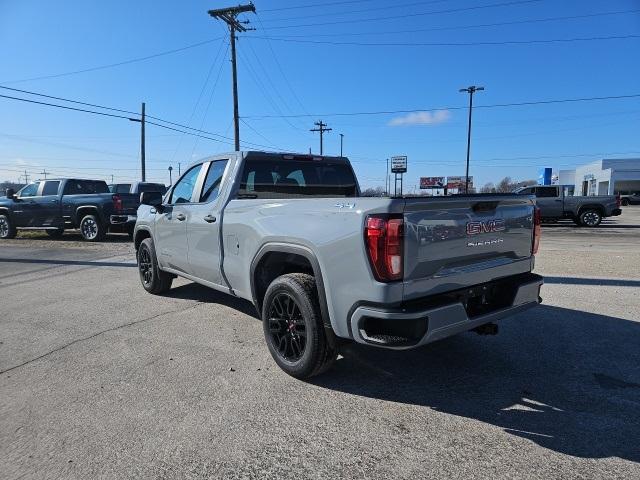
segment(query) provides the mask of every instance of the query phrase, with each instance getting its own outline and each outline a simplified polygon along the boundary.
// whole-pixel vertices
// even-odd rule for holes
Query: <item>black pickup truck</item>
[[[106,182],[98,180],[76,179],[48,179],[28,184],[16,193],[11,189],[7,189],[5,198],[0,198],[0,239],[14,238],[18,229],[45,230],[50,237],[60,237],[65,229],[79,229],[83,238],[88,241],[101,241],[108,232],[124,232],[132,234],[139,202],[139,196],[134,194],[113,194],[109,192]]]

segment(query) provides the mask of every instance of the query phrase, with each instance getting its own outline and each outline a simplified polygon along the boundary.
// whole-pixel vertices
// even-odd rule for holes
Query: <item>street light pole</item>
[[[340,155],[342,158],[343,154],[343,140],[344,134],[341,133],[339,134],[340,138]]]
[[[172,172],[173,168],[174,167],[170,166],[168,168],[170,179],[170,187],[172,184]]]
[[[473,98],[473,94],[478,91],[483,91],[484,87],[470,86],[467,88],[463,88],[459,89],[459,92],[469,93],[469,104],[468,127],[467,149],[466,162],[465,189],[465,193],[468,193],[469,189],[469,170],[470,152],[471,132],[472,120]]]

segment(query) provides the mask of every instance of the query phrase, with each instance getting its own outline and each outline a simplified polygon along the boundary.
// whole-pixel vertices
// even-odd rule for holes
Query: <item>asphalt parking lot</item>
[[[0,243],[0,470],[2,478],[416,478],[640,478],[640,207],[625,207],[622,216],[605,220],[598,229],[585,229],[566,222],[545,226],[535,271],[546,277],[542,306],[502,322],[499,336],[460,335],[417,350],[399,353],[355,346],[346,347],[332,372],[305,383],[280,372],[265,348],[261,327],[251,305],[179,279],[167,297],[152,297],[140,287],[131,243],[123,236],[113,236],[104,244],[87,244],[71,233],[56,241],[35,234]]]

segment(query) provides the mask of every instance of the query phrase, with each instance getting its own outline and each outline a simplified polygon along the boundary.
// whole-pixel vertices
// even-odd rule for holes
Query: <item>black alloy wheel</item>
[[[138,266],[142,283],[146,287],[151,286],[153,279],[153,266],[149,250],[145,245],[140,250],[138,256]]]
[[[304,354],[307,341],[307,327],[299,306],[293,297],[287,293],[281,292],[274,297],[271,303],[268,320],[269,324],[269,329],[272,345],[279,355],[284,361],[293,363],[298,361]]]

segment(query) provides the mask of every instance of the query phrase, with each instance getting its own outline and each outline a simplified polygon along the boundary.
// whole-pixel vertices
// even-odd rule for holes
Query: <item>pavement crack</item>
[[[160,313],[138,320],[100,331],[86,337],[80,338],[55,348],[39,356],[9,368],[0,371],[0,375],[9,372],[27,365],[81,342],[87,341],[103,334],[147,322],[166,315],[183,312],[189,310],[205,303],[199,301],[195,303],[188,306],[188,307]]]

